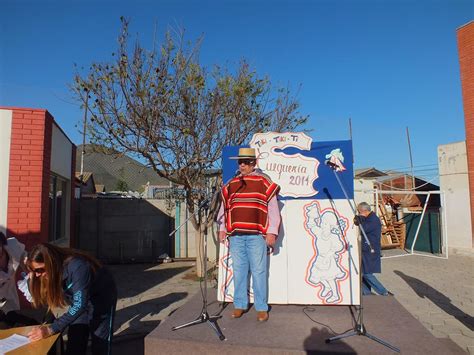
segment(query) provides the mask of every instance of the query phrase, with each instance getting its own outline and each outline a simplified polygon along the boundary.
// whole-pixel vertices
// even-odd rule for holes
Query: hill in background
[[[96,186],[104,185],[105,191],[109,191],[126,190],[142,192],[145,186],[148,182],[153,186],[161,186],[165,187],[170,185],[167,180],[158,176],[156,172],[136,160],[124,155],[119,155],[115,152],[106,150],[106,149],[89,144],[85,145],[84,165],[83,172],[92,172]],[[76,155],[76,172],[79,172],[81,167],[81,161],[82,145],[78,145]]]

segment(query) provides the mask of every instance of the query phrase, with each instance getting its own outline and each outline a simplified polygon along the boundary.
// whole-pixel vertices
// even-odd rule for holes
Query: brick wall
[[[45,110],[19,109],[13,109],[9,174],[7,224],[9,235],[15,235],[28,248],[37,243],[48,240],[48,220],[50,163],[53,117]]]
[[[467,24],[457,30],[458,47],[459,55],[463,102],[465,122],[467,155],[468,163],[469,186],[470,194],[471,216],[471,223],[474,231],[474,144],[474,20]],[[473,247],[474,245],[474,234],[473,236]]]

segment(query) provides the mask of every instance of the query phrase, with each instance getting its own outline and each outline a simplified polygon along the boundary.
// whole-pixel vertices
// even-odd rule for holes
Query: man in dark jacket
[[[381,272],[381,223],[379,218],[371,210],[370,205],[365,202],[363,202],[358,205],[357,209],[359,214],[355,219],[355,224],[361,226],[362,260],[362,271],[363,275],[362,280],[363,294],[368,295],[372,294],[371,290],[375,291],[377,294],[385,296],[393,294],[387,290],[373,274]],[[370,247],[367,243],[362,231],[363,228],[374,252],[372,254]]]

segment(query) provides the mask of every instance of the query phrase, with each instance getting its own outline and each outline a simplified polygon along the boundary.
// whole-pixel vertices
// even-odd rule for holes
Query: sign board
[[[275,249],[269,257],[269,304],[314,304],[359,305],[359,263],[360,257],[357,245],[357,229],[353,223],[353,212],[335,175],[338,175],[349,199],[353,200],[354,191],[353,186],[352,141],[313,142],[305,133],[270,133],[255,134],[250,143],[251,147],[256,149],[258,158],[257,166],[275,182],[280,185],[279,203],[282,220]],[[226,243],[220,247],[218,289],[218,301],[233,302],[233,281],[232,260]],[[223,178],[225,182],[233,177],[237,168],[235,160],[230,160],[229,156],[236,156],[240,147],[226,147],[223,152]],[[252,291],[250,287],[250,296],[252,300]]]

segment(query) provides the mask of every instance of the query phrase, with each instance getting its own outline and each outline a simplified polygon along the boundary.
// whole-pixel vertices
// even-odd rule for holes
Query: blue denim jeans
[[[372,294],[371,290],[374,290],[377,294],[382,295],[387,295],[388,291],[387,290],[373,274],[363,274],[362,284],[363,290],[363,295],[368,295]]]
[[[267,285],[268,281],[267,272],[267,251],[266,242],[261,235],[234,235],[229,238],[230,244],[230,253],[232,261],[234,276],[234,307],[238,309],[247,309],[249,301],[248,296],[248,275],[250,270],[254,295],[254,304],[256,311],[268,311],[267,297],[268,289]]]

